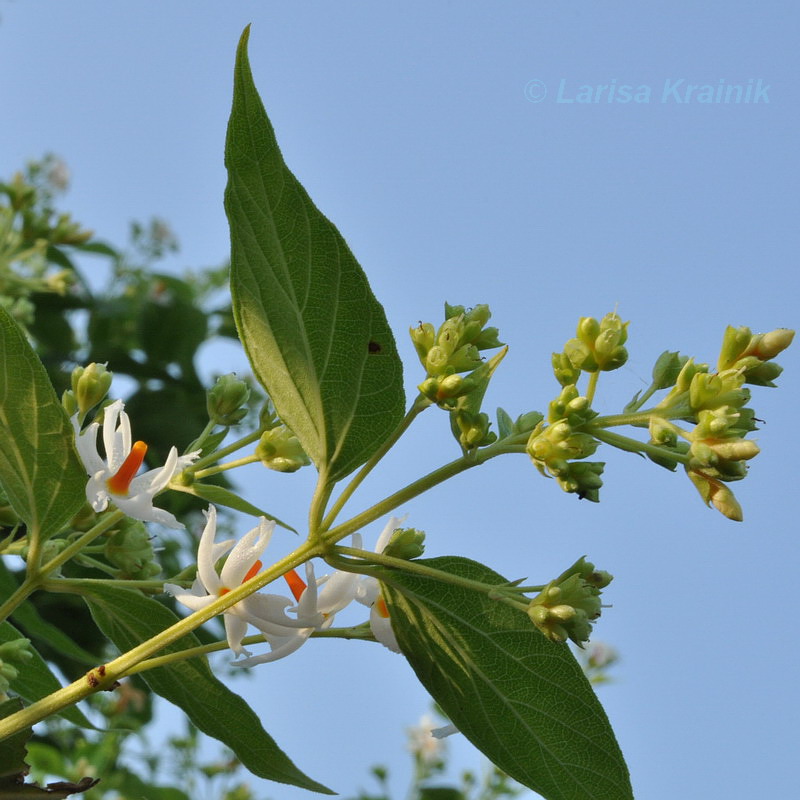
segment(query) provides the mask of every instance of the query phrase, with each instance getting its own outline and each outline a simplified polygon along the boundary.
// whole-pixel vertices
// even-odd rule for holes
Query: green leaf
[[[26,744],[33,732],[30,727],[21,730],[4,739],[0,742],[0,787],[3,785],[1,781],[9,777],[14,778],[19,775],[27,774],[26,755]],[[0,719],[3,719],[19,711],[24,707],[20,698],[12,698],[0,703]]]
[[[72,426],[54,391],[43,366],[18,326],[5,310],[0,307],[0,481],[14,510],[30,529],[45,537],[63,527],[85,501],[86,473],[74,449]]]
[[[12,613],[15,623],[21,626],[28,637],[33,637],[44,640],[52,647],[75,660],[88,666],[94,666],[97,662],[97,658],[81,647],[59,628],[46,620],[41,616],[32,602],[26,601],[17,607]],[[9,597],[18,587],[17,581],[4,564],[0,563],[0,597]]]
[[[32,658],[19,667],[17,676],[9,681],[12,690],[30,704],[39,700],[62,688],[62,684],[51,671],[47,664],[34,648],[30,647]],[[58,714],[76,725],[86,728],[97,729],[76,706],[70,706],[61,710]],[[0,624],[0,643],[5,643],[23,638],[21,633],[12,625],[5,621]]]
[[[254,84],[247,55],[248,28],[239,45],[235,70],[233,104],[226,141],[227,184],[225,203],[231,231],[231,291],[237,328],[255,374],[270,396],[281,419],[289,426],[326,480],[337,481],[365,462],[398,426],[404,412],[401,362],[382,307],[373,295],[363,271],[335,226],[321,213],[283,161],[272,128]]]
[[[180,490],[198,497],[216,505],[221,505],[255,516],[263,516],[276,522],[276,524],[292,532],[297,533],[295,529],[274,516],[264,511],[243,499],[234,493],[220,486],[195,482],[189,486],[180,488]]]
[[[504,772],[549,800],[627,800],[633,796],[625,763],[608,720],[587,679],[568,646],[551,642],[533,627],[524,613],[491,599],[479,591],[444,583],[436,579],[392,570],[381,570],[393,628],[399,643],[421,682],[460,731]],[[508,583],[504,578],[483,565],[457,556],[414,561],[445,572],[489,584]]]
[[[257,715],[241,697],[232,692],[212,674],[206,659],[198,657],[142,672],[141,676],[154,692],[182,709],[199,730],[217,739],[233,750],[244,766],[256,776],[326,794],[334,793],[300,771],[263,728]],[[179,621],[172,612],[155,600],[128,589],[96,585],[84,589],[84,597],[98,626],[109,639],[124,653]],[[190,633],[161,651],[160,655],[200,646],[200,640]]]

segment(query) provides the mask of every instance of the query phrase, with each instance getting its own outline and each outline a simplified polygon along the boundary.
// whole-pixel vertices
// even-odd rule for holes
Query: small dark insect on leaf
[[[382,348],[380,344],[374,341],[370,341],[368,344],[368,349],[369,353],[378,353],[382,351]]]

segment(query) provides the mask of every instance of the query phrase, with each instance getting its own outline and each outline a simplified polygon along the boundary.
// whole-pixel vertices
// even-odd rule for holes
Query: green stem
[[[323,541],[329,545],[334,544],[346,536],[361,529],[370,523],[431,488],[466,470],[484,463],[494,457],[508,453],[525,453],[524,441],[528,434],[523,434],[519,443],[520,436],[501,440],[477,452],[463,456],[431,472],[381,501],[370,508],[335,527],[324,532]]]
[[[668,414],[651,409],[642,412],[628,413],[613,415],[599,416],[591,420],[590,428],[601,428],[618,427],[626,425],[637,426],[648,426],[653,417],[661,418],[666,421],[672,418]]]
[[[229,462],[197,471],[193,473],[195,478],[202,480],[203,478],[252,463],[260,461],[257,455],[254,454]]]
[[[358,487],[379,462],[408,429],[416,417],[433,403],[420,393],[415,400],[401,422],[390,436],[363,466],[341,493],[327,514],[322,522],[322,530],[327,530],[333,522],[343,507]]]
[[[229,445],[214,452],[198,460],[184,470],[185,473],[193,474],[209,465],[213,464],[230,454],[260,439],[262,432],[260,429],[245,436]]]
[[[690,459],[689,455],[680,453],[670,449],[647,443],[605,430],[590,430],[591,434],[600,441],[629,452],[640,452],[661,459],[667,459],[677,463],[688,464]]]
[[[140,663],[258,590],[287,572],[308,560],[321,554],[319,548],[306,541],[293,552],[250,580],[220,597],[206,607],[177,622],[162,632],[99,668],[91,670],[83,677],[0,721],[0,740],[28,727],[100,690],[106,689],[125,676]]]
[[[337,555],[330,555],[325,558],[331,565],[340,569],[370,575],[379,580],[385,580],[387,576],[384,572],[371,570],[369,565],[374,564],[446,583],[486,594],[499,601],[521,610],[527,609],[528,603],[526,598],[522,597],[519,590],[511,584],[490,584],[466,578],[436,569],[412,560],[407,560],[350,547],[338,546],[334,549]],[[363,563],[355,562],[348,559],[337,558],[338,554],[355,557],[359,559],[363,559]]]
[[[590,373],[589,379],[586,392],[586,396],[590,405],[591,405],[595,395],[600,373],[598,369],[597,371]]]

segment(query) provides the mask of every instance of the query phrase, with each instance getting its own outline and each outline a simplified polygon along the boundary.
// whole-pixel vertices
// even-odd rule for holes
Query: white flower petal
[[[307,641],[313,629],[303,629],[294,634],[285,638],[269,637],[265,637],[272,648],[270,652],[257,656],[255,656],[232,662],[232,666],[239,667],[251,667],[259,664],[271,662],[278,660],[289,655],[297,650]]]
[[[216,525],[217,515],[216,508],[211,504],[204,513],[207,519],[199,544],[197,562],[197,574],[207,592],[217,596],[224,585],[216,572],[215,565],[219,557],[215,552],[214,540],[216,532]]]
[[[381,615],[376,605],[373,605],[370,615],[370,626],[375,639],[393,652],[398,653],[402,653],[391,625],[390,619]]]
[[[267,520],[262,517],[257,527],[245,534],[232,550],[221,571],[220,576],[223,585],[229,588],[239,587],[254,563],[258,560],[269,543],[275,523]]]
[[[225,614],[224,621],[227,641],[230,648],[237,656],[241,654],[250,655],[249,651],[244,648],[242,644],[242,640],[246,634],[248,625],[247,621],[235,615]]]

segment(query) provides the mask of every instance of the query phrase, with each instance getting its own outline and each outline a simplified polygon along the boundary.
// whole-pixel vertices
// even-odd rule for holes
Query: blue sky
[[[439,321],[442,303],[489,303],[510,351],[485,403],[516,413],[545,406],[557,390],[548,366],[581,315],[601,316],[614,308],[630,323],[629,364],[600,381],[598,410],[612,413],[646,384],[654,358],[667,347],[714,362],[727,323],[763,330],[798,325],[796,138],[798,99],[795,7],[770,12],[742,2],[558,3],[187,2],[161,4],[0,0],[0,174],[6,177],[26,161],[53,150],[67,161],[73,174],[68,210],[109,242],[123,243],[130,220],[158,215],[169,221],[183,246],[171,269],[219,264],[228,253],[222,154],[235,47],[243,26],[252,21],[250,54],[254,75],[287,161],[320,207],[342,230],[386,309],[406,361],[409,396],[418,379],[405,330],[419,320]],[[737,491],[746,519],[738,525],[705,508],[686,479],[622,453],[608,452],[603,499],[598,506],[564,495],[520,457],[482,467],[408,506],[409,523],[429,532],[428,553],[462,552],[510,575],[545,580],[584,553],[616,577],[596,636],[621,650],[615,683],[599,690],[628,760],[637,797],[659,800],[678,798],[787,796],[795,786],[798,646],[793,626],[798,527],[793,507],[797,437],[792,421],[800,367],[797,351],[787,352],[780,390],[754,390],[762,453]],[[314,777],[345,793],[367,783],[367,766],[388,761],[402,787],[404,729],[428,708],[403,659],[362,643],[312,642],[292,658],[259,668],[241,687],[280,744]],[[455,455],[445,417],[430,410],[389,462],[386,475],[363,486],[365,502],[415,478],[417,465],[435,466]],[[253,470],[245,478],[247,489],[282,519],[302,519],[313,476],[286,477]],[[705,90],[725,95],[728,86],[752,87],[749,102],[698,102]],[[476,767],[480,758],[462,742],[451,742],[458,764]],[[205,374],[223,368],[219,350],[209,348]],[[293,800],[302,792],[265,786],[264,795]],[[620,102],[623,85],[650,102]]]

